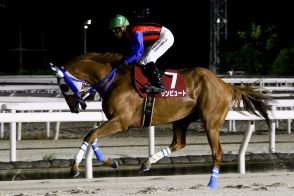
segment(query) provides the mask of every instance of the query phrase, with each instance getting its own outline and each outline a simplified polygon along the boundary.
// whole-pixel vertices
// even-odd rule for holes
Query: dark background
[[[0,0],[0,4],[5,5],[0,8],[0,62],[1,72],[12,72],[19,69],[20,28],[21,34],[23,53],[23,69],[35,68],[38,69],[48,69],[48,62],[62,63],[74,57],[83,53],[83,24],[86,19],[92,19],[92,24],[87,31],[88,43],[88,52],[103,52],[110,51],[115,52],[120,50],[115,44],[115,41],[107,28],[109,21],[115,14],[119,13],[125,15],[131,22],[135,20],[133,12],[138,9],[148,7],[151,11],[150,19],[162,24],[169,28],[174,34],[175,38],[175,44],[164,56],[159,59],[159,63],[164,67],[176,68],[194,66],[208,67],[209,60],[210,10],[210,0],[187,1],[147,0],[138,1],[132,0],[121,1],[115,0],[81,0],[73,1],[41,0],[37,1],[29,0],[26,1]],[[228,37],[235,35],[237,31],[248,29],[251,22],[255,22],[264,25],[278,24],[281,40],[281,44],[286,46],[293,42],[293,27],[292,27],[294,16],[290,1],[282,0],[278,1],[254,0],[228,0]]]

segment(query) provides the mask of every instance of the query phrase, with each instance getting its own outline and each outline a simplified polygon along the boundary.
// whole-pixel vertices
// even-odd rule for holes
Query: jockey
[[[137,23],[133,25],[130,25],[126,17],[121,15],[117,15],[110,21],[110,25],[109,27],[112,31],[115,37],[119,39],[126,38],[130,43],[130,52],[123,60],[123,66],[133,62],[138,62],[141,66],[144,73],[149,79],[151,84],[146,90],[146,92],[154,92],[152,93],[164,92],[164,87],[160,72],[158,68],[155,63],[159,57],[163,55],[174,43],[174,37],[170,30],[160,24],[147,22]]]

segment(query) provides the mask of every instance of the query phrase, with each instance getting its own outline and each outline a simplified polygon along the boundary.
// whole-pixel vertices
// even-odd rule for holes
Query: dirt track
[[[273,172],[269,173],[249,173],[244,175],[238,174],[220,174],[218,181],[218,186],[215,190],[211,190],[206,187],[209,179],[209,175],[186,175],[164,176],[134,177],[105,178],[87,179],[74,179],[40,180],[18,181],[2,181],[0,188],[0,196],[25,195],[35,196],[36,195],[60,195],[64,196],[69,195],[105,195],[109,196],[132,195],[149,195],[164,196],[168,195],[175,196],[183,195],[188,196],[196,195],[215,196],[215,195],[222,196],[234,195],[243,196],[275,196],[279,195],[288,196],[292,196],[294,188],[294,172]]]

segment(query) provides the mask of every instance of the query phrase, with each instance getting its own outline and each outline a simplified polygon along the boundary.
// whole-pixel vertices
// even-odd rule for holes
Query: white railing
[[[7,111],[7,113],[0,113],[0,118],[2,123],[10,123],[10,161],[16,161],[16,123],[27,122],[78,122],[82,121],[91,122],[100,122],[107,121],[107,119],[102,111],[102,106],[101,102],[91,102],[87,103],[88,112],[82,112],[78,114],[74,114],[68,111],[69,110],[68,106],[65,101],[61,102],[35,103],[10,103],[2,104],[2,111]],[[20,140],[21,134],[21,129],[18,129],[18,140]],[[55,140],[58,136],[58,129],[55,134]],[[47,112],[39,112],[41,111],[49,111]],[[22,112],[26,110],[28,112]],[[66,110],[62,112],[62,110]]]
[[[258,120],[264,120],[264,119],[251,114],[247,112],[243,112],[243,114],[240,113],[235,111],[229,111],[228,116],[227,114],[226,120],[237,120],[248,121],[248,129],[245,131],[242,142],[239,149],[239,172],[242,174],[246,173],[245,172],[245,155],[247,147],[251,138],[252,134],[255,129],[255,121]],[[294,111],[292,110],[272,110],[269,116],[272,121],[270,131],[269,152],[274,154],[275,150],[275,144],[276,120],[283,120],[294,119]]]
[[[26,83],[35,84],[57,84],[57,80],[55,75],[8,75],[6,76],[0,76],[0,83],[5,84],[5,83],[14,84]]]
[[[6,112],[5,116],[9,116],[8,112],[9,113],[13,112],[17,114],[16,116],[19,115],[24,117],[23,119],[30,119],[28,116],[31,114],[35,115],[36,111],[44,113],[39,116],[49,115],[51,115],[46,113],[53,113],[55,114],[62,111],[69,111],[69,108],[64,99],[56,98],[51,98],[54,100],[59,100],[56,102],[24,102],[18,103],[20,102],[14,103],[0,103],[2,112]],[[41,121],[47,123],[46,126],[47,137],[50,137],[50,121],[52,122],[56,122],[56,130],[54,138],[55,141],[56,139],[57,141],[59,132],[60,122],[64,122],[61,120],[56,119],[58,120],[54,121],[50,120],[46,121]],[[87,105],[87,111],[100,111],[101,113],[102,107],[102,103],[100,102],[88,102]],[[30,121],[23,121],[20,118],[18,122],[18,129],[17,140],[21,140],[21,123],[24,122],[32,122]],[[0,120],[1,124],[0,137],[3,138],[4,134],[4,128],[3,123],[5,122],[3,118]],[[19,114],[16,112],[25,113],[26,111],[26,114]],[[93,120],[89,120],[90,123]],[[98,121],[95,122],[99,122],[99,119]]]
[[[290,78],[265,78],[259,77],[261,78],[222,78],[225,82],[231,84],[235,86],[242,86],[248,84],[253,84],[254,82],[255,86],[256,86],[260,87],[260,91],[265,92],[272,97],[277,97],[275,98],[284,97],[294,97],[294,77]]]
[[[274,85],[281,85],[294,86],[294,77],[278,78],[269,78],[266,76],[262,76],[258,77],[243,78],[231,77],[222,77],[222,78],[225,82],[233,84],[237,84],[254,83],[254,82],[261,83],[263,87],[263,85],[273,84]],[[57,84],[56,76],[54,75],[16,75],[18,76],[13,75],[9,75],[7,76],[0,76],[0,83],[22,83],[49,84]]]
[[[236,85],[250,84],[253,83],[262,87],[269,86],[292,86],[293,88],[294,84],[294,77],[284,78],[265,78],[261,77],[259,78],[221,78],[227,83],[228,83]]]
[[[40,97],[22,96],[0,96],[0,105],[7,103],[13,103],[36,102],[47,102],[45,103],[52,102],[64,102],[64,97]]]
[[[294,112],[294,99],[277,99],[273,106],[272,105],[272,110],[293,110]],[[228,131],[232,132],[236,132],[235,120],[229,120],[229,127]],[[290,135],[291,131],[291,125],[292,119],[287,119],[288,122],[287,131]],[[276,122],[276,127],[278,127],[279,123],[279,121]],[[243,107],[242,101],[241,103],[241,107]],[[281,119],[280,119],[278,120],[283,120]]]
[[[39,85],[35,84],[33,85],[1,85],[0,87],[0,91],[26,91],[30,90],[28,91],[37,90],[54,90],[60,92],[60,87],[57,85]]]
[[[224,80],[227,84],[228,83],[235,85],[239,85],[255,83],[257,85],[261,87],[294,87],[294,77],[282,78],[265,78],[265,76],[259,76],[261,77],[249,78],[236,78],[224,77],[220,79]],[[27,75],[29,76],[24,75],[21,75],[17,76],[0,76],[0,82],[2,85],[14,85],[18,84],[18,86],[23,86],[26,84],[30,84],[31,87],[37,85],[41,84],[44,85],[53,85],[51,86],[54,90],[55,89],[54,84],[58,87],[56,77],[53,75]],[[3,87],[3,90],[6,90],[10,87]],[[14,88],[10,88],[10,90],[15,90]],[[24,85],[19,85],[19,84],[23,84]],[[23,87],[19,87],[20,89]],[[38,88],[40,87],[35,87]],[[1,87],[0,90],[1,92]]]
[[[100,111],[92,111],[82,112],[78,114],[73,114],[69,112],[59,112],[61,111],[53,112],[38,112],[20,113],[16,113],[16,111],[33,110],[68,110],[68,105],[64,102],[52,103],[17,103],[3,104],[2,107],[3,110],[9,111],[9,113],[0,113],[0,117],[1,121],[6,123],[10,123],[10,161],[16,161],[16,122],[54,122],[58,121],[65,122],[83,121],[92,122],[99,122],[107,120],[102,111],[101,111],[101,102],[92,102],[88,103],[88,110],[100,110]],[[249,122],[248,129],[244,134],[243,140],[240,146],[239,151],[239,173],[245,173],[245,153],[252,134],[255,128],[255,120],[265,120],[261,118],[251,114],[247,112],[240,113],[235,111],[229,111],[226,120],[240,120]],[[283,120],[294,119],[294,113],[292,108],[284,110],[275,110],[271,111],[270,115],[270,119],[273,119],[270,133],[269,152],[275,152],[275,134],[276,120]],[[149,151],[149,155],[154,153],[154,133],[150,132],[149,139],[150,146]],[[92,160],[88,156],[86,160]],[[284,101],[283,106],[287,105]],[[91,152],[89,156],[93,156]],[[280,105],[274,105],[277,107]],[[293,104],[293,101],[290,102]]]

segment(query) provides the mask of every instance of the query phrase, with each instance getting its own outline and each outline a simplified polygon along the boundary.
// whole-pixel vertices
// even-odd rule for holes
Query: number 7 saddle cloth
[[[187,96],[187,93],[184,81],[182,75],[176,70],[168,69],[163,71],[162,76],[163,83],[165,88],[165,92],[161,93],[157,93],[153,96],[156,98],[178,97],[183,97]],[[147,97],[147,92],[146,94],[145,89],[148,85],[149,81],[142,71],[139,65],[135,65],[134,68],[134,82],[136,91],[138,92],[141,97]]]

